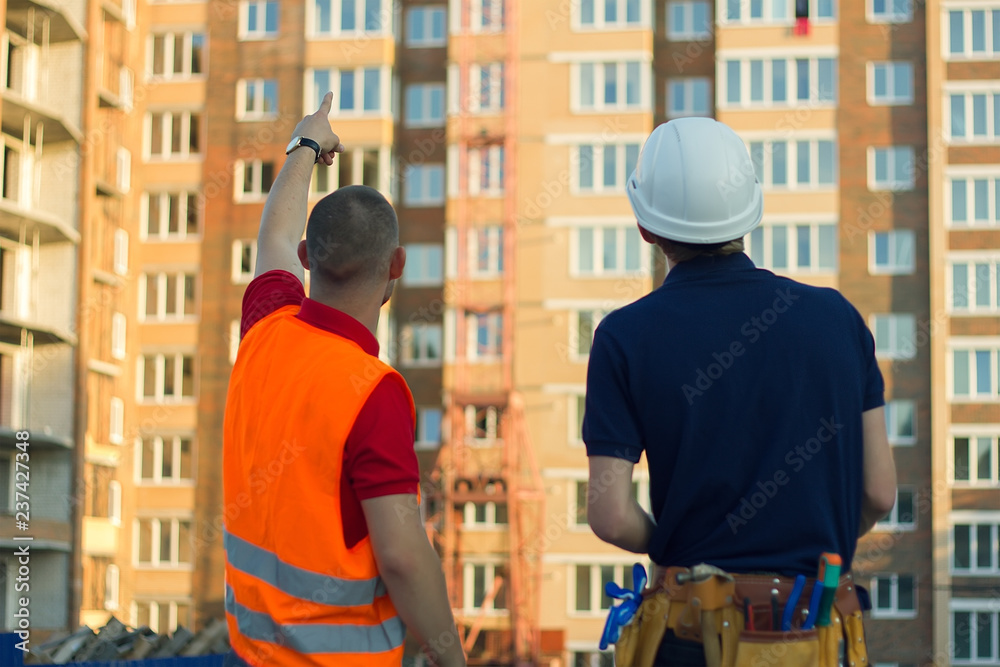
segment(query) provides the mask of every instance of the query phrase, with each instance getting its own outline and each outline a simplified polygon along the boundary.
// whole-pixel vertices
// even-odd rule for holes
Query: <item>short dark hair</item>
[[[698,244],[676,241],[653,235],[656,244],[674,264],[690,260],[700,256],[723,256],[743,252],[745,248],[743,237],[719,243],[709,244]]]
[[[380,192],[368,186],[353,185],[341,188],[326,196],[317,203],[309,217],[306,235],[306,242],[309,266],[314,278],[333,285],[347,285],[373,280],[386,272],[393,251],[398,245],[399,237],[397,217],[393,208]]]

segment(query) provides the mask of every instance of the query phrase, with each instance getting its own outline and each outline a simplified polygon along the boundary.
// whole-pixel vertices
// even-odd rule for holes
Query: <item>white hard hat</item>
[[[709,118],[680,118],[656,127],[644,144],[636,166],[627,183],[627,194],[639,225],[653,234],[670,240],[698,244],[714,244],[738,239],[756,228],[763,216],[763,194],[746,147],[736,133],[726,125]]]

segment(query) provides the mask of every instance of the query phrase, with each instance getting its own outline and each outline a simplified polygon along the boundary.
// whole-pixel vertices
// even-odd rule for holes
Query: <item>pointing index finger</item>
[[[323,99],[318,110],[328,116],[331,110],[332,106],[332,99],[333,95],[331,90],[330,92],[327,92]]]

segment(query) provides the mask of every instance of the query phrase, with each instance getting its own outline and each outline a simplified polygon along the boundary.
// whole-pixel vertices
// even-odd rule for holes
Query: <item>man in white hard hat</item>
[[[658,126],[646,141],[626,190],[643,239],[664,251],[669,272],[663,284],[650,294],[608,315],[597,328],[590,356],[583,435],[590,462],[589,524],[600,539],[632,552],[647,554],[656,565],[651,582],[674,606],[653,647],[638,647],[647,664],[655,651],[657,665],[703,665],[730,661],[737,646],[733,628],[781,631],[788,606],[792,632],[812,636],[808,617],[818,559],[823,552],[840,555],[844,576],[832,613],[838,628],[863,652],[860,601],[848,575],[858,539],[895,505],[896,475],[885,427],[883,379],[875,358],[873,337],[857,310],[836,290],[808,286],[755,267],[743,250],[743,237],[760,224],[764,198],[744,143],[729,127],[709,118],[683,118]],[[689,591],[690,568],[702,562],[719,568],[728,601],[722,609]],[[632,470],[644,451],[649,465],[652,516],[643,511],[632,494]],[[746,601],[724,586],[735,577],[738,592],[773,581],[776,595]],[[796,601],[788,599],[797,574],[810,578]],[[785,657],[769,664],[799,664]],[[745,573],[766,573],[754,580]]]

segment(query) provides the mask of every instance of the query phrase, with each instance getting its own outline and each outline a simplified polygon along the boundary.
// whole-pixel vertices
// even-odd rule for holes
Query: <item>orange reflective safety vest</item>
[[[295,317],[299,307],[288,305],[256,323],[245,337],[231,376],[224,422],[224,483],[226,578],[225,604],[231,645],[244,660],[256,666],[362,666],[401,665],[405,629],[380,579],[369,536],[348,550],[344,540],[340,500],[340,484],[345,444],[357,416],[371,392],[384,377],[395,378],[406,389],[402,376],[351,340],[317,328]]]

